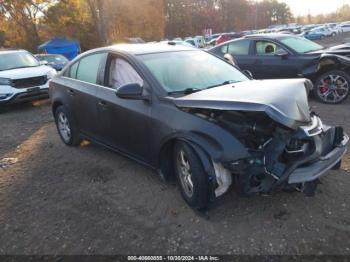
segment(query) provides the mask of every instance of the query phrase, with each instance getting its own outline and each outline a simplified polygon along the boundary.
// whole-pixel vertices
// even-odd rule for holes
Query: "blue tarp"
[[[38,49],[40,53],[57,54],[61,54],[68,58],[70,60],[74,59],[80,52],[80,46],[79,42],[56,37],[39,46]]]

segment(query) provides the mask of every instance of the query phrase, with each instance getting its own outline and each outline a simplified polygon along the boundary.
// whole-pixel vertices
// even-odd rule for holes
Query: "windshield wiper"
[[[168,92],[168,95],[177,94],[184,94],[186,95],[201,91],[202,91],[202,89],[194,88],[188,88],[184,90],[183,90]]]
[[[232,80],[228,80],[224,82],[223,83],[210,86],[202,89],[196,88],[188,88],[184,90],[183,90],[168,92],[168,95],[177,94],[184,94],[186,95],[201,91],[208,89],[214,88],[217,87],[224,85],[233,84],[231,83],[236,83],[239,81]]]
[[[237,83],[237,81],[233,80],[226,80],[228,81],[224,81],[223,83],[210,86],[204,89],[209,89],[221,86],[230,84],[235,83]]]

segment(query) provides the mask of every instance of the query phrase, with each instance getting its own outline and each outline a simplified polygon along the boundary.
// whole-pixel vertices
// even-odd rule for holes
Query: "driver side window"
[[[259,55],[273,55],[284,49],[282,48],[278,45],[272,42],[268,41],[257,41],[256,44],[256,54]]]
[[[118,89],[120,87],[124,85],[133,83],[137,83],[143,86],[144,82],[140,75],[137,72],[126,60],[119,58],[112,58],[110,65],[109,71],[108,86],[114,89]]]

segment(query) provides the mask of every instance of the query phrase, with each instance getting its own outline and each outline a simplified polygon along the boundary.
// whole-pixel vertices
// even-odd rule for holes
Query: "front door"
[[[122,99],[116,96],[116,90],[123,85],[133,83],[138,83],[144,87],[144,92],[150,92],[150,88],[137,71],[126,59],[115,55],[110,55],[107,61],[106,70],[105,83],[104,87],[99,88],[97,95],[97,100],[98,110],[101,132],[104,142],[119,150],[129,154],[147,163],[149,159],[148,155],[151,135],[151,101]]]
[[[279,46],[279,45],[271,41],[263,40],[255,41],[254,48],[254,56],[253,69],[252,69],[255,79],[267,79],[290,78],[294,78],[298,77],[299,70],[295,59],[293,54]],[[287,55],[277,55],[283,52]]]

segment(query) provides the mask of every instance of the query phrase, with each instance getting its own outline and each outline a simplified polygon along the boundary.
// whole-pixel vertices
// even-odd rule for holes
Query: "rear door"
[[[240,69],[244,70],[248,70],[252,72],[254,63],[254,56],[250,56],[251,50],[251,45],[252,41],[248,39],[240,39],[217,47],[212,49],[210,52],[222,58],[224,58],[225,54],[231,54],[234,58]]]
[[[115,54],[110,54],[106,64],[105,82],[104,87],[99,88],[97,95],[98,116],[102,135],[104,142],[145,162],[149,162],[149,146],[152,128],[151,121],[151,101],[122,99],[116,96],[116,90],[121,86],[132,83],[138,83],[144,87],[144,93],[151,94],[151,89],[139,72],[135,65],[126,58]]]
[[[227,48],[227,53],[231,54],[235,59],[240,69],[244,70],[248,70],[252,72],[253,68],[252,66],[254,61],[253,57],[248,54],[250,54],[251,44],[252,41],[248,39],[241,39],[228,43]]]
[[[93,53],[85,56],[72,65],[70,69],[70,84],[67,90],[68,95],[71,97],[73,112],[76,121],[81,132],[89,136],[94,137],[98,135],[98,127],[97,100],[96,98],[98,87],[98,77],[100,70],[101,62],[106,59],[107,55],[106,53]]]

